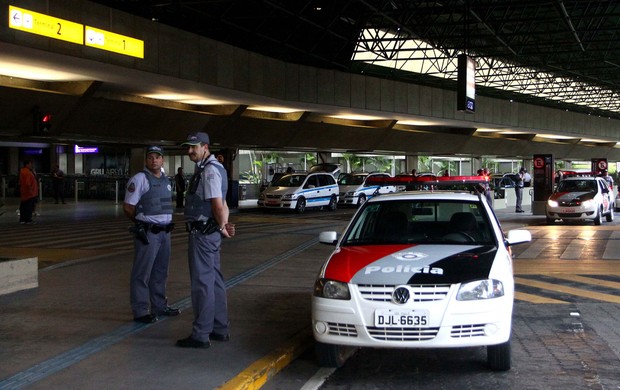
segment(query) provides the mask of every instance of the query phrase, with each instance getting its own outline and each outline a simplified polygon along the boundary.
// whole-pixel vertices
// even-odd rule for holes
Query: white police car
[[[505,238],[498,220],[482,195],[438,191],[434,192],[405,192],[385,195],[368,200],[356,213],[339,240],[335,231],[320,233],[321,243],[335,244],[336,248],[322,267],[315,283],[312,305],[312,325],[319,363],[324,366],[341,366],[355,347],[408,348],[441,348],[487,346],[487,363],[493,370],[509,370],[511,363],[511,350],[510,346],[514,287],[511,245],[531,241],[531,233],[526,230],[510,230]]]
[[[548,224],[553,224],[557,218],[563,221],[575,220],[579,221],[589,219],[593,221],[595,225],[601,225],[603,215],[608,223],[614,221],[614,202],[613,191],[605,180],[599,177],[569,177],[560,181],[557,187],[548,200],[546,206],[546,220]]]
[[[378,194],[384,194],[394,192],[396,192],[396,187],[393,185],[381,185],[368,183],[368,179],[373,178],[381,178],[388,179],[392,177],[386,173],[363,173],[351,173],[340,176],[338,180],[339,188],[339,204],[344,205],[354,205],[358,206],[362,204],[367,200]]]
[[[264,190],[259,196],[257,203],[259,207],[267,209],[272,208],[294,209],[297,213],[302,213],[309,207],[325,207],[330,211],[337,209],[338,197],[338,185],[333,175],[329,173],[321,172],[314,173],[297,173],[287,174],[283,176]]]

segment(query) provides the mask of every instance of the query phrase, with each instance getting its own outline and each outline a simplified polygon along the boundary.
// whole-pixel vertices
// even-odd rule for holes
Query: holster
[[[135,238],[142,242],[143,244],[148,245],[149,243],[148,236],[147,238],[147,233],[148,225],[143,223],[138,222],[133,226],[129,228],[129,231],[134,234]]]

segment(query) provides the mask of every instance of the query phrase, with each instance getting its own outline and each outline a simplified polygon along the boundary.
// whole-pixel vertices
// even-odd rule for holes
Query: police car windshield
[[[564,180],[559,183],[557,190],[557,192],[596,192],[596,181],[592,179],[590,180]]]
[[[481,203],[475,202],[452,200],[438,200],[426,201],[417,199],[413,200],[385,201],[368,204],[356,217],[342,242],[342,246],[355,245],[364,245],[425,244],[490,245],[495,244],[488,217]]]
[[[273,186],[282,187],[297,187],[301,186],[305,179],[307,175],[305,174],[289,174],[282,177],[272,184]]]
[[[338,181],[339,186],[340,185],[359,185],[363,184],[364,180],[366,177],[366,175],[355,175],[347,174],[345,175],[340,177]]]

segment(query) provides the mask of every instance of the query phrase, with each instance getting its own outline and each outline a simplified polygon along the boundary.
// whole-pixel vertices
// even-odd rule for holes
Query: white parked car
[[[393,185],[379,185],[366,183],[369,178],[383,178],[388,179],[392,177],[386,173],[351,173],[349,174],[341,175],[338,180],[339,188],[339,204],[344,205],[354,205],[359,206],[374,196],[387,193],[396,192],[396,187]]]
[[[260,208],[276,208],[293,209],[299,213],[303,213],[308,207],[325,207],[331,211],[337,209],[338,197],[338,185],[333,175],[329,173],[321,172],[314,173],[297,173],[287,174],[283,176],[264,190],[260,195],[257,203]]]
[[[600,225],[604,216],[609,223],[614,220],[614,201],[613,192],[605,180],[599,177],[569,177],[560,181],[555,190],[548,199],[546,206],[546,220],[548,224],[554,223],[558,218],[563,221],[576,220],[592,220],[595,225]]]
[[[512,230],[505,236],[495,215],[483,196],[470,193],[446,192],[412,192],[408,191],[371,198],[358,210],[340,239],[335,231],[320,233],[321,243],[335,244],[336,248],[322,267],[315,283],[312,305],[312,325],[319,363],[324,366],[340,366],[356,347],[403,348],[444,348],[486,346],[488,366],[495,370],[509,370],[511,363],[511,334],[514,286],[511,245],[531,241],[531,233],[526,230]]]

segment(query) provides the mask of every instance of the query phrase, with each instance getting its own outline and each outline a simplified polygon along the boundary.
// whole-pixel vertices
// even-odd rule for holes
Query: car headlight
[[[493,279],[488,279],[484,280],[480,280],[462,284],[455,298],[459,301],[463,301],[487,299],[497,298],[503,296],[504,296],[504,289],[503,284],[501,281]]]
[[[353,191],[348,191],[346,194],[346,196],[354,196],[355,194],[355,192]]]
[[[264,193],[260,193],[258,198],[259,200],[263,200],[265,199],[265,195]]]
[[[594,201],[592,200],[586,200],[581,203],[583,208],[590,208],[594,207]]]
[[[285,200],[290,200],[294,199],[296,194],[286,194],[282,196],[282,199]]]
[[[351,298],[349,289],[347,283],[333,280],[322,278],[316,280],[314,287],[314,296],[326,298],[330,299],[349,300]]]
[[[548,200],[547,204],[548,204],[549,207],[555,208],[559,206],[559,203],[556,201],[552,200]]]

